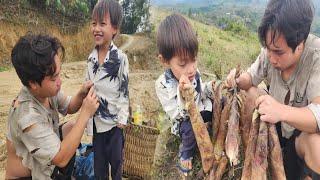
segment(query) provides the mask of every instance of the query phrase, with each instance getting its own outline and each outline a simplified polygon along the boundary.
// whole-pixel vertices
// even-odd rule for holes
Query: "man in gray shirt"
[[[51,179],[57,179],[58,176],[63,176],[67,172],[63,168],[68,165],[74,155],[79,144],[88,120],[95,112],[99,105],[98,100],[92,87],[92,82],[86,82],[75,97],[67,97],[60,91],[61,85],[60,73],[61,67],[61,59],[64,55],[64,49],[59,40],[55,38],[45,35],[33,35],[29,34],[20,38],[12,50],[11,59],[14,67],[23,85],[21,90],[17,97],[13,102],[9,112],[8,123],[7,146],[8,157],[6,169],[6,179],[38,179],[42,180]],[[59,126],[59,117],[58,113],[65,115],[68,113],[74,113],[78,111],[82,106],[78,120],[75,122],[70,121],[63,125]],[[71,164],[71,171],[73,168],[73,164]]]
[[[231,71],[227,78],[227,84],[230,86],[235,83],[242,89],[247,90],[254,86],[256,87],[260,82],[265,81],[269,87],[269,95],[260,96],[255,102],[261,115],[261,120],[276,124],[283,153],[284,163],[287,179],[299,179],[307,176],[315,178],[319,178],[320,168],[320,137],[319,133],[320,121],[320,39],[309,33],[314,14],[312,3],[308,0],[288,0],[284,1],[274,0],[270,0],[267,7],[258,31],[260,41],[263,47],[259,56],[247,71],[235,79],[235,70]]]

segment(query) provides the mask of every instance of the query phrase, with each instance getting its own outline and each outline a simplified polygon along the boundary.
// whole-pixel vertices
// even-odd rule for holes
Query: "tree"
[[[141,18],[140,22],[137,28],[136,32],[143,32],[150,33],[152,30],[152,26],[150,20],[150,11],[149,13],[150,6],[150,2],[148,1],[143,4],[143,7],[145,10],[144,14],[145,13]]]
[[[57,12],[63,14],[64,16],[75,17],[80,17],[84,16],[88,18],[90,10],[92,10],[92,8],[97,1],[98,0],[40,0],[42,1],[34,0],[29,0],[32,5],[39,8],[44,8],[53,14]]]
[[[150,20],[149,22],[150,15],[149,10],[150,4],[149,0],[123,0],[122,5],[123,11],[124,17],[123,15],[123,20],[121,28],[121,33],[131,34],[136,32],[139,26],[139,31],[146,31],[150,30],[151,32]]]
[[[192,11],[190,7],[188,10],[188,17],[191,17],[192,15]]]

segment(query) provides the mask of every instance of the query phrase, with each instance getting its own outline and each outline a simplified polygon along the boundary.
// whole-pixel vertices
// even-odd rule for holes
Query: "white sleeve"
[[[120,112],[118,114],[118,121],[121,125],[122,124],[126,125],[129,117],[129,92],[128,85],[129,81],[128,77],[129,73],[129,63],[126,55],[123,54],[123,70],[120,75],[120,82],[121,80],[120,87],[120,94],[118,103],[116,105],[120,110]]]
[[[186,110],[185,110],[183,101],[180,95],[178,87],[176,89],[176,94],[170,94],[167,87],[166,86],[162,84],[162,82],[158,79],[156,83],[155,90],[156,88],[156,93],[161,104],[163,109],[170,118],[171,120],[184,118],[186,113]]]

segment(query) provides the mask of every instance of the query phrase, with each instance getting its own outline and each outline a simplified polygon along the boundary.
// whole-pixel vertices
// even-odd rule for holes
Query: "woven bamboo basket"
[[[146,126],[137,125],[129,124],[125,129],[124,133],[125,137],[124,157],[123,172],[125,176],[138,178],[145,179],[150,179],[150,177],[154,160],[154,155],[156,147],[157,138],[160,133],[158,129]]]

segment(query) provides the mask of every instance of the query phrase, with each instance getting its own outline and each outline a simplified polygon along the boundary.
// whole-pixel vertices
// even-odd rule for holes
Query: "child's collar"
[[[89,56],[88,61],[90,61],[94,63],[98,63],[98,46],[95,46],[94,50],[93,50]],[[112,40],[111,43],[110,42],[108,53],[107,52],[106,58],[109,59],[110,52],[114,50],[117,50],[118,49],[116,45],[115,45]]]

